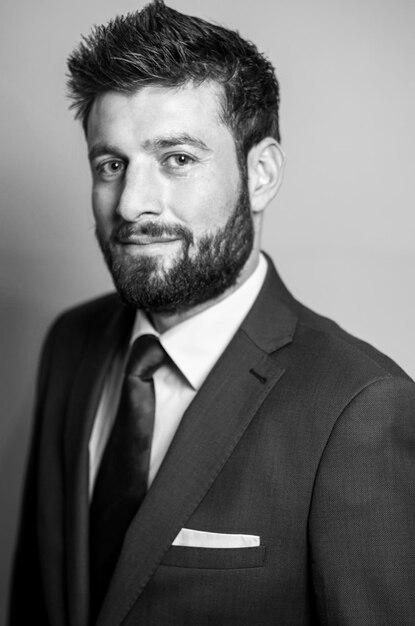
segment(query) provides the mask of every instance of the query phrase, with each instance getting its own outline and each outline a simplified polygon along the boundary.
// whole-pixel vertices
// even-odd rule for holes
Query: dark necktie
[[[155,335],[142,335],[133,344],[127,364],[117,413],[112,431],[104,453],[96,481],[90,511],[90,586],[91,624],[95,622],[105,595],[123,543],[125,533],[146,494],[154,419],[155,405],[153,375],[160,366],[168,361],[168,357]]]

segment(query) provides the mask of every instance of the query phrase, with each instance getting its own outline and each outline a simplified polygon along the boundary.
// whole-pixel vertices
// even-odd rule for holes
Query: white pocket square
[[[245,548],[260,546],[260,537],[255,535],[238,534],[216,533],[183,528],[179,533],[173,542],[172,546],[207,548]]]

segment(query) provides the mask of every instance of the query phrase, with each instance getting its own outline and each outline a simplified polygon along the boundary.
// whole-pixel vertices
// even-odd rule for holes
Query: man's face
[[[198,87],[188,86],[176,90],[152,86],[143,88],[134,94],[107,92],[95,101],[88,120],[87,136],[93,179],[92,199],[98,239],[118,290],[129,303],[149,311],[170,313],[188,309],[219,296],[236,282],[252,251],[253,231],[246,180],[241,180],[233,136],[219,118],[219,93],[213,84],[204,84]]]

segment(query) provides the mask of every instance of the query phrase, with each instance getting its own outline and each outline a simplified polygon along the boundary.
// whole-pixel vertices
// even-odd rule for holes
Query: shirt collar
[[[259,263],[250,277],[239,287],[227,297],[196,315],[185,320],[161,334],[157,332],[144,312],[138,309],[132,336],[132,341],[142,334],[150,333],[158,336],[163,347],[192,387],[196,390],[200,388],[212,368],[234,335],[256,299],[263,284],[267,270],[267,263],[262,253],[259,258]]]

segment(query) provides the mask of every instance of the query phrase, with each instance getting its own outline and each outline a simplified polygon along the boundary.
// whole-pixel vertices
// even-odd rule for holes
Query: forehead
[[[161,136],[167,134],[186,133],[210,140],[220,137],[226,137],[233,141],[230,131],[221,118],[223,89],[215,83],[204,83],[197,86],[190,84],[177,88],[170,88],[154,86],[144,87],[135,92],[127,94],[114,91],[107,92],[97,97],[92,106],[87,125],[87,137],[89,142],[99,138],[113,140],[123,136],[144,140],[154,135]]]

